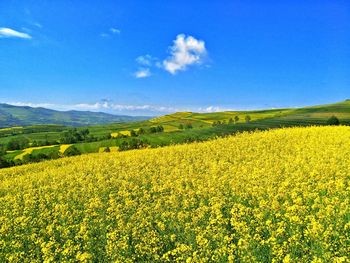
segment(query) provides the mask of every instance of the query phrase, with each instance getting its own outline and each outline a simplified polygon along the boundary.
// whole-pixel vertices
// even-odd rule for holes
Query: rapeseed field
[[[0,170],[0,262],[349,262],[350,246],[350,127],[311,127],[307,128],[291,128],[243,134],[201,143],[105,154],[92,154]]]

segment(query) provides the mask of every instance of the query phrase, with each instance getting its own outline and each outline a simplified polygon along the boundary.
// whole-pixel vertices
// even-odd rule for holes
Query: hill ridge
[[[16,126],[25,126],[47,124],[54,124],[72,126],[85,126],[123,122],[128,122],[144,120],[148,119],[150,117],[140,116],[116,115],[103,112],[83,111],[72,110],[64,111],[55,110],[42,107],[20,106],[13,105],[6,103],[0,103],[0,128],[4,128]]]

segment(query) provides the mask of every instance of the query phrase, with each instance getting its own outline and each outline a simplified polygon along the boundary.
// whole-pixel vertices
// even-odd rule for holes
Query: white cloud
[[[91,103],[65,104],[40,103],[22,102],[5,102],[8,104],[16,106],[27,106],[36,108],[41,107],[64,111],[71,110],[88,111],[121,112],[138,112],[142,111],[149,112],[170,113],[175,112],[180,110],[173,107],[169,107],[144,104],[146,105],[130,105],[118,104],[111,102],[107,100],[103,100],[102,102]]]
[[[134,73],[134,76],[137,78],[145,78],[151,76],[151,73],[149,68],[140,68],[139,70]]]
[[[140,66],[137,72],[133,73],[136,78],[143,78],[151,76],[151,68],[155,66],[156,67],[158,67],[159,63],[159,59],[148,54],[145,55],[141,56],[140,56],[136,58],[136,61]]]
[[[83,103],[74,105],[74,109],[87,110],[104,110],[125,111],[146,111],[157,112],[168,113],[177,111],[177,109],[172,107],[159,106],[151,105],[130,105],[116,104],[111,102],[105,101],[101,102],[99,102],[91,104]]]
[[[99,35],[102,37],[107,38],[113,36],[111,35],[120,34],[121,32],[121,30],[116,28],[111,27],[109,30],[109,32],[104,32]]]
[[[46,103],[38,103],[22,102],[8,102],[8,104],[16,106],[26,106],[38,108],[38,107],[42,107],[47,108],[54,107],[55,105],[56,104]]]
[[[120,34],[121,32],[121,30],[116,28],[110,28],[110,32],[112,32],[114,34]]]
[[[65,111],[69,110],[90,111],[97,111],[119,113],[123,113],[127,112],[130,113],[135,112],[139,114],[145,113],[160,114],[167,114],[177,112],[198,112],[203,113],[227,111],[232,111],[238,109],[226,108],[217,106],[199,107],[195,108],[181,107],[177,107],[154,105],[145,104],[143,105],[130,105],[120,104],[114,103],[108,100],[103,100],[103,101],[92,103],[65,104],[40,103],[20,102],[6,102],[9,104],[17,106],[43,107],[57,110],[61,110]]]
[[[219,112],[228,111],[232,111],[233,109],[218,107],[220,106],[210,106],[206,107],[202,108],[202,107],[197,109],[197,111],[202,113]]]
[[[33,25],[39,28],[42,28],[43,27],[42,24],[38,23],[39,22],[34,22]]]
[[[205,56],[207,52],[205,46],[205,42],[201,40],[197,40],[197,39],[191,36],[187,36],[183,34],[179,34],[174,41],[174,45],[170,47],[171,56],[163,61],[163,65],[165,70],[172,74],[176,74],[177,71],[182,71],[186,70],[189,65],[200,64]]]
[[[170,56],[162,61],[160,61],[157,57],[153,57],[148,54],[140,56],[136,58],[136,62],[141,66],[137,72],[133,74],[136,78],[140,78],[149,77],[151,69],[160,68],[165,70],[174,75],[179,71],[183,71],[187,69],[188,66],[202,63],[207,53],[205,46],[205,42],[197,39],[192,36],[187,36],[183,34],[179,34],[173,42],[173,46],[169,47],[170,52]]]
[[[29,34],[13,30],[14,29],[6,28],[0,28],[0,38],[15,38],[30,39],[32,38]]]
[[[153,60],[152,56],[151,56],[147,54],[146,55],[137,57],[136,60],[137,63],[144,66],[151,66],[152,64],[152,60]]]

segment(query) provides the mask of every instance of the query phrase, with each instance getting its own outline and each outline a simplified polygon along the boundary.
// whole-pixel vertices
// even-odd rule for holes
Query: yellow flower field
[[[131,132],[128,130],[124,130],[126,131],[122,131],[111,133],[111,137],[113,138],[117,138],[119,135],[130,136],[131,136]],[[136,132],[138,129],[135,129]]]
[[[119,147],[115,146],[110,146],[109,148],[110,152],[118,152]],[[99,149],[99,153],[101,153],[105,152],[105,151],[107,147],[100,147]]]
[[[64,152],[73,144],[62,144],[61,146],[60,144],[59,152],[60,154],[64,154]]]
[[[47,146],[44,146],[32,147],[24,149],[19,155],[15,156],[14,160],[22,160],[24,157],[25,156],[32,153],[34,150],[38,150],[42,149],[55,147],[57,145],[51,145]]]
[[[349,262],[350,242],[350,127],[314,127],[281,129],[263,132],[247,133],[202,143],[105,154],[92,154],[0,170],[0,262],[173,262]]]

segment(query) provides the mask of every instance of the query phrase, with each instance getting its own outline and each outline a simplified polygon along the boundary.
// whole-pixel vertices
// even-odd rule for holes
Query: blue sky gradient
[[[8,102],[20,105],[45,106],[50,108],[91,110],[136,115],[142,114],[155,115],[181,110],[206,111],[233,109],[253,109],[302,106],[334,102],[350,98],[350,1],[344,1],[184,1],[101,1],[83,0],[79,1],[59,0],[44,1],[28,0],[1,0],[0,5],[0,102]],[[182,33],[186,44],[185,51],[174,42]],[[180,69],[172,73],[166,66],[166,62],[175,62]],[[187,62],[182,55],[193,56]]]

